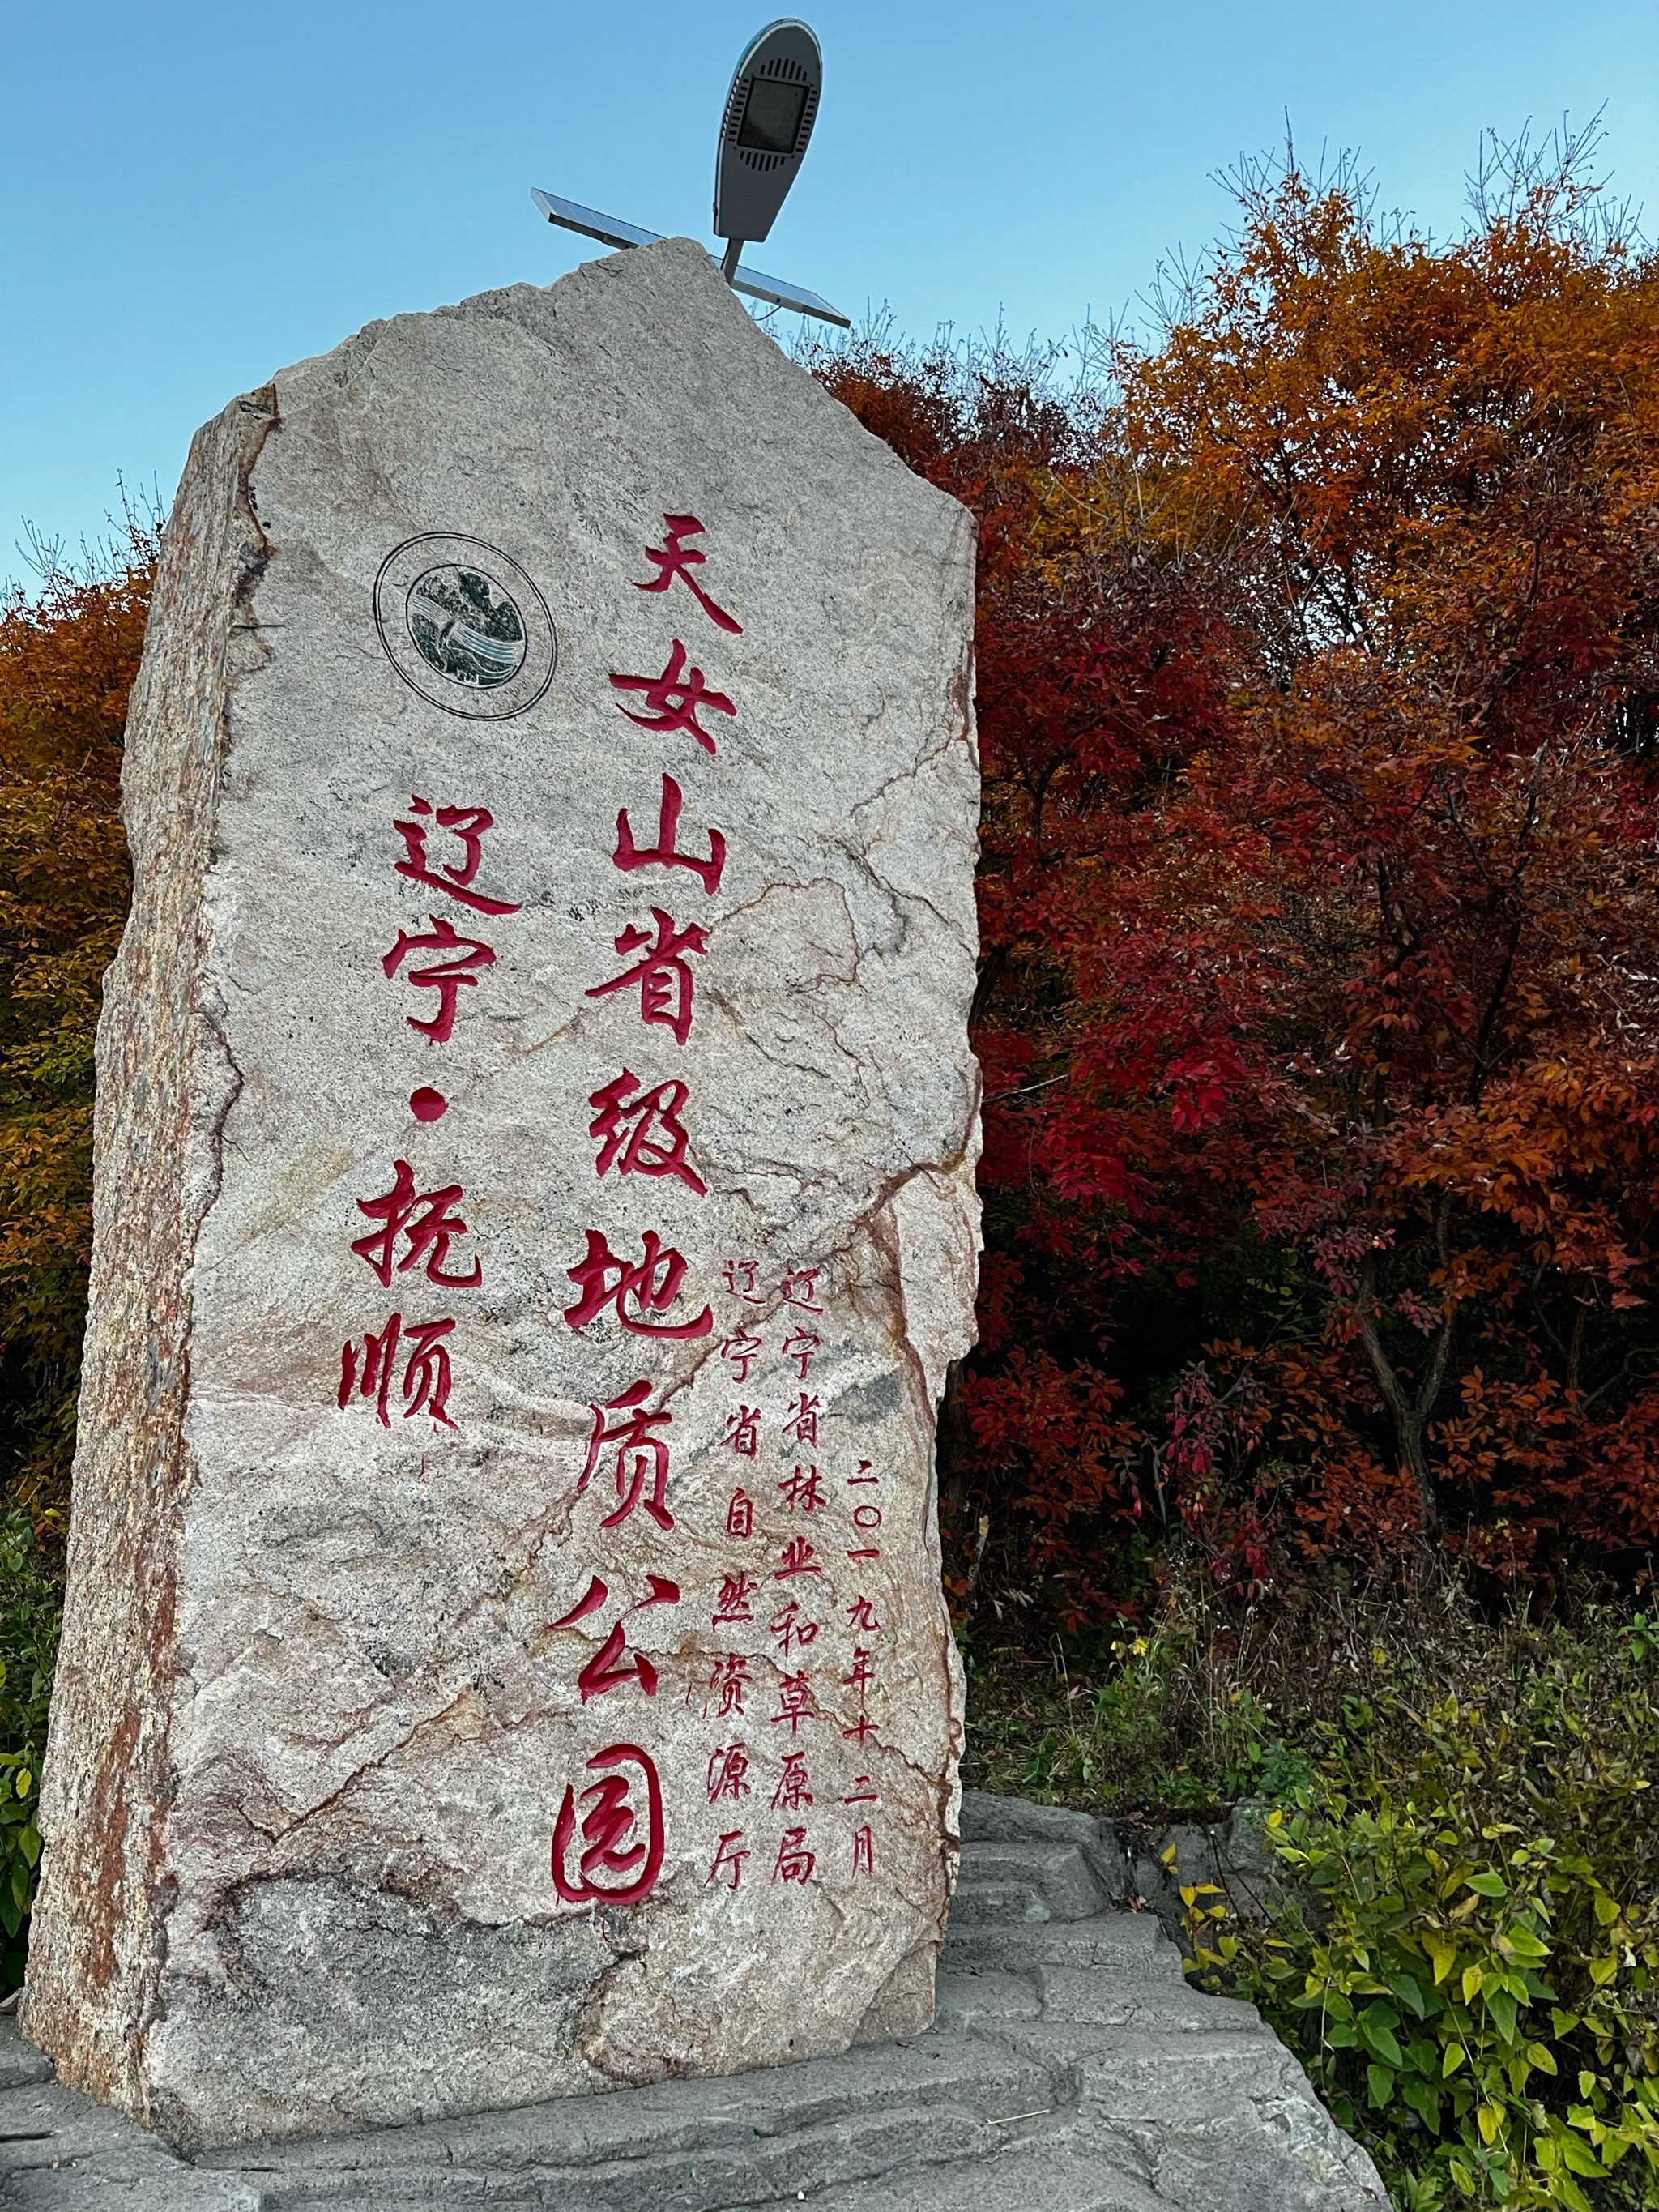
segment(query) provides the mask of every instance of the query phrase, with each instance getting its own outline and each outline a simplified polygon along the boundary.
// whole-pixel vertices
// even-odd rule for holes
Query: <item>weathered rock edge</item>
[[[264,561],[264,542],[247,494],[252,468],[276,417],[273,386],[239,399],[197,434],[167,531],[149,629],[169,651],[146,653],[130,704],[123,769],[124,811],[134,875],[133,908],[106,986],[97,1042],[93,1260],[63,1638],[54,1684],[51,1741],[98,1748],[76,1760],[48,1754],[41,1825],[52,1839],[49,1872],[32,1921],[31,1958],[39,1962],[24,2024],[34,2043],[68,2057],[76,2085],[103,2099],[142,2110],[137,2059],[155,2012],[170,1897],[157,1872],[172,1787],[169,1698],[157,1691],[174,1673],[180,1510],[192,1471],[184,1431],[189,1393],[190,1257],[218,1182],[217,1138],[236,1085],[228,1061],[208,1086],[197,981],[217,787],[227,744],[226,706],[235,672],[259,658],[246,608]]]

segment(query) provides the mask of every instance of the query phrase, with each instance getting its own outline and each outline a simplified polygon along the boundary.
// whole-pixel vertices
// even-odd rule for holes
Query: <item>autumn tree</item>
[[[134,521],[123,544],[72,565],[46,546],[38,590],[15,589],[0,606],[0,1447],[10,1488],[40,1511],[63,1504],[74,1437],[74,1413],[89,1254],[93,1043],[102,973],[115,952],[130,890],[125,848],[117,810],[122,727],[142,642],[155,550],[153,531]]]
[[[982,1344],[963,1384],[957,1578],[964,1588],[988,1534],[1075,1620],[1129,1591],[1136,1555],[1181,1516],[1224,1576],[1254,1581],[1321,1552],[1369,1565],[1438,1536],[1504,1572],[1546,1571],[1573,1552],[1638,1556],[1659,1534],[1659,1329],[1651,1310],[1659,1175],[1654,750],[1659,696],[1659,270],[1602,211],[1577,145],[1548,165],[1520,153],[1487,169],[1466,235],[1443,246],[1377,217],[1352,168],[1320,185],[1291,164],[1241,178],[1242,222],[1145,348],[1113,347],[1110,387],[1060,403],[1030,365],[853,352],[820,372],[896,449],[981,514],[980,707],[986,771],[983,974],[975,1033],[986,1070],[988,1249]]]

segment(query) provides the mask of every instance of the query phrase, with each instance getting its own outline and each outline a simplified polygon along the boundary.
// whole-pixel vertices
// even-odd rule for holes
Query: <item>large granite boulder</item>
[[[439,312],[381,322],[228,407],[195,441],[172,520],[129,732],[125,796],[137,891],[100,1028],[95,1249],[64,1633],[42,1817],[47,1843],[23,2023],[59,2074],[191,2148],[387,2124],[823,2054],[927,2023],[951,1871],[960,1686],[938,1574],[932,1430],[945,1365],[969,1341],[975,1264],[976,1078],[963,1031],[975,965],[970,524],[778,350],[693,244],[676,240]]]

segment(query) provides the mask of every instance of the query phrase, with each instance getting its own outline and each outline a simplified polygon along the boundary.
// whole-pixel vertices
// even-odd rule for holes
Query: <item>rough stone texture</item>
[[[64,2089],[20,2088],[0,2094],[0,2206],[34,2212],[424,2212],[480,2204],[530,2212],[776,2212],[803,2199],[831,2212],[1386,2212],[1388,2201],[1369,2159],[1328,2119],[1296,2063],[1247,2005],[1206,1996],[1185,1984],[1179,1954],[1151,1912],[1108,1911],[1076,1877],[1086,1817],[969,1796],[959,1887],[939,1979],[939,2022],[919,2036],[726,2081],[679,2081],[328,2142],[222,2151],[189,2166],[139,2130]],[[1008,1887],[1008,1854],[1016,1853],[1028,1897],[994,1902]]]
[[[367,331],[231,407],[198,436],[179,495],[129,732],[125,793],[137,892],[100,1026],[94,1264],[64,1635],[44,1804],[46,1853],[24,2023],[60,2075],[191,2148],[409,2122],[680,2075],[722,2075],[924,2025],[951,1879],[960,1686],[939,1581],[931,1443],[944,1367],[969,1341],[975,1261],[976,1076],[964,1039],[975,957],[970,525],[789,362],[737,305],[702,249],[681,240]],[[629,1071],[625,1094],[681,1082],[691,1175],[600,1172],[594,1094]],[[593,995],[637,959],[656,909],[708,931],[683,1037],[674,981]],[[650,1231],[687,1261],[573,1326],[589,1231],[633,1266]],[[416,1196],[452,1187],[449,1243],[394,1242],[384,1287],[367,1249],[402,1160]],[[644,1379],[672,1462],[659,1500],[649,1445],[589,1455],[599,1408]],[[404,938],[449,929],[495,955],[455,980],[453,1034],[434,1042],[443,996]],[[406,1332],[378,1410],[368,1342],[398,1313],[406,1328],[448,1318],[452,1394]],[[621,866],[621,809],[640,852],[658,849],[671,775],[684,797],[678,853],[726,860],[716,889],[683,866]],[[667,729],[694,667],[732,705]],[[647,1759],[662,1778],[661,1873],[649,1882]],[[488,809],[474,848],[422,806]],[[748,1770],[711,1802],[712,1759],[741,1743]],[[612,677],[665,678],[679,641],[681,693],[654,696]],[[730,1654],[750,1677],[740,1705],[712,1680]],[[757,1411],[752,1455],[726,1441],[741,1407]],[[805,1674],[815,1711],[790,1717],[785,1678]]]

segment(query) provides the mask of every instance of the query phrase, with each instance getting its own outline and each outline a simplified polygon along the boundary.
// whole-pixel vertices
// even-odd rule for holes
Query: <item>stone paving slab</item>
[[[1247,2004],[1205,1996],[1185,1981],[1178,1953],[1152,1915],[1107,1910],[1104,1884],[1083,1879],[1099,1856],[1077,1814],[1013,1802],[999,1836],[995,1801],[969,1795],[960,1894],[964,1900],[1010,1888],[1006,1920],[953,1923],[939,1978],[938,2023],[924,2033],[792,2066],[568,2099],[408,2127],[222,2151],[191,2166],[133,2122],[56,2085],[6,2019],[0,2025],[1,2212],[1389,2212],[1370,2159],[1334,2126],[1296,2061]],[[1048,1919],[1025,1919],[1034,1899]]]

